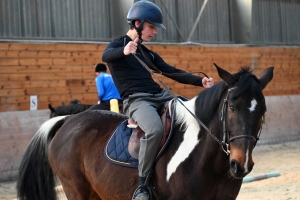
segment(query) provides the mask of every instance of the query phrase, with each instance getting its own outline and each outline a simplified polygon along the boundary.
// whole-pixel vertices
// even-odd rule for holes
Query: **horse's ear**
[[[48,104],[48,108],[49,108],[51,112],[55,112],[55,109],[50,105],[52,104]]]
[[[267,85],[272,79],[273,77],[273,73],[274,67],[270,67],[266,69],[259,80],[261,88],[264,89]]]
[[[222,78],[228,86],[229,87],[233,87],[236,82],[236,80],[230,73],[225,70],[221,68],[216,64],[214,62],[214,64],[217,69],[218,73],[221,79]]]

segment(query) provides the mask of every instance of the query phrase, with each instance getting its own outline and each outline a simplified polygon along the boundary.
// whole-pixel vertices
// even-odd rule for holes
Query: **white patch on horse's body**
[[[251,113],[253,111],[254,111],[257,104],[257,101],[253,98],[252,102],[251,100],[251,105],[249,109]]]
[[[180,124],[182,124],[181,128],[185,128],[184,136],[183,140],[178,149],[173,156],[167,166],[167,174],[166,181],[168,182],[171,176],[175,172],[177,168],[189,155],[193,150],[198,143],[199,143],[198,136],[200,129],[199,125],[192,115],[187,111],[185,107],[178,102],[176,102],[176,124],[182,123]],[[195,102],[196,98],[191,99],[191,100],[183,102],[184,105],[194,114],[195,114]]]

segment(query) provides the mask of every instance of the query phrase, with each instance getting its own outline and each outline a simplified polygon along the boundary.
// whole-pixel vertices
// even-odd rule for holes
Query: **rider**
[[[145,60],[144,56],[154,64],[154,66],[166,76],[180,83],[187,84],[209,88],[213,85],[214,81],[212,78],[203,78],[189,74],[186,72],[171,66],[164,61],[158,54],[146,48],[141,42],[144,41],[148,42],[154,37],[157,32],[157,27],[164,29],[166,28],[162,23],[163,16],[159,7],[151,2],[143,0],[133,4],[128,13],[127,18],[130,27],[127,34],[109,43],[102,55],[102,60],[107,63],[116,85],[123,100],[123,109],[125,114],[136,122],[145,133],[144,137],[140,139],[139,165],[138,167],[140,182],[138,187],[133,194],[133,199],[150,199],[150,190],[146,183],[146,179],[153,166],[162,136],[163,132],[163,126],[157,111],[167,101],[172,99],[173,97],[167,90],[163,89],[152,79],[151,75],[134,56],[136,56],[149,66],[152,66]],[[172,73],[182,73],[182,76],[172,76]],[[138,47],[140,45],[142,52]]]

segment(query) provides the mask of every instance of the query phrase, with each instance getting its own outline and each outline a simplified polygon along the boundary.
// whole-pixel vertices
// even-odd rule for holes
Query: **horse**
[[[87,104],[73,104],[58,106],[53,108],[50,103],[49,105],[48,103],[48,107],[51,112],[50,113],[50,118],[56,117],[59,116],[63,116],[68,115],[77,114],[84,111],[89,110],[109,110],[100,104],[95,104],[91,105]],[[123,106],[124,105],[120,104],[119,105],[119,112],[122,113],[124,112],[122,110]]]
[[[69,103],[69,105],[74,104],[81,104],[80,100],[76,99],[72,99]]]
[[[94,105],[82,104],[73,104],[65,105],[54,107],[53,108],[51,104],[48,104],[48,107],[51,112],[50,114],[50,118],[56,117],[59,116],[63,116],[67,115],[76,114],[84,111],[88,109],[93,106],[95,107]]]
[[[262,91],[273,78],[273,67],[268,67],[258,79],[248,67],[243,67],[236,73],[232,74],[214,64],[222,80],[209,89],[205,89],[193,98],[185,102],[175,98],[171,100],[175,110],[172,115],[174,121],[173,134],[163,152],[153,167],[149,182],[153,199],[187,199],[191,200],[206,199],[235,199],[239,193],[243,178],[250,173],[254,165],[252,154],[256,144],[259,139],[266,110],[265,98]],[[125,115],[101,110],[94,110],[80,113],[73,116],[62,116],[50,119],[43,124],[32,139],[24,154],[19,170],[19,176],[17,182],[18,199],[35,200],[56,200],[55,187],[55,177],[59,178],[67,198],[74,200],[104,200],[111,199],[118,200],[131,199],[133,193],[138,184],[138,169],[116,165],[107,161],[104,155],[104,147],[115,127],[123,121],[128,119]]]

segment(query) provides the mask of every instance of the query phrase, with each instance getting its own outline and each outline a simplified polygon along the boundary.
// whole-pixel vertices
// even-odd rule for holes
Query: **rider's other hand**
[[[215,79],[211,78],[204,77],[202,80],[203,87],[208,88],[212,87],[214,84],[214,80]]]

